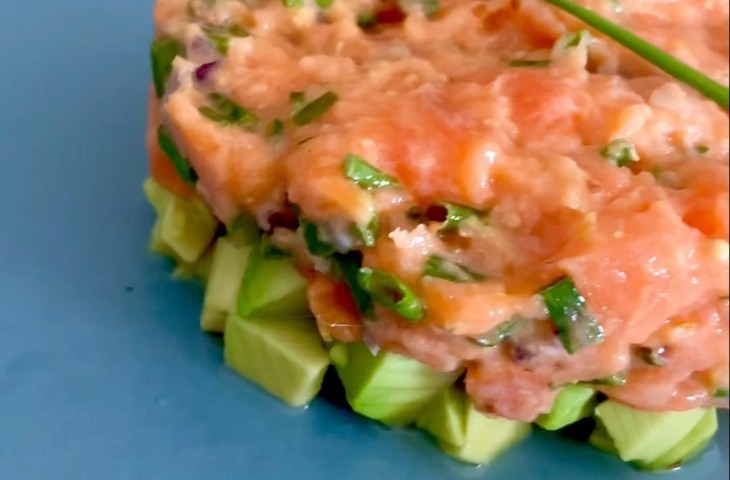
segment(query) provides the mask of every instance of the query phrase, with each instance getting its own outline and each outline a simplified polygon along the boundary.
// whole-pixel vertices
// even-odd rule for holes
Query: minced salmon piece
[[[728,113],[600,34],[581,34],[581,23],[538,0],[440,0],[436,14],[425,13],[419,1],[336,0],[325,9],[308,0],[293,8],[280,1],[200,0],[158,0],[155,10],[156,39],[172,39],[181,47],[161,93],[150,101],[148,142],[152,176],[177,196],[200,196],[224,224],[241,215],[253,216],[286,249],[292,250],[310,279],[309,301],[324,340],[363,341],[412,357],[442,371],[465,368],[465,389],[482,411],[529,422],[550,409],[557,386],[625,374],[627,381],[622,387],[600,386],[604,394],[643,410],[678,410],[725,404],[711,393],[728,385]],[[620,10],[601,0],[587,0],[580,2],[639,34],[722,83],[728,83],[728,4],[719,0],[622,0]],[[393,276],[424,303],[415,321],[377,301],[367,322],[345,283],[331,275],[323,259],[313,258],[274,216],[285,214],[315,224],[340,252],[360,251],[363,266]],[[550,287],[573,290],[577,322],[585,321],[584,331],[563,331],[550,309]],[[154,140],[161,125],[195,173],[195,183],[184,182]],[[644,364],[634,353],[640,348],[662,349],[661,367]],[[484,338],[512,321],[514,329],[497,344],[484,346]],[[346,172],[347,165],[376,171],[376,183]]]

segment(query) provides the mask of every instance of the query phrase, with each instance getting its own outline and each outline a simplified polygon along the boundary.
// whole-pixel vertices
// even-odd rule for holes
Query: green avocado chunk
[[[413,423],[421,409],[440,391],[455,381],[460,372],[438,372],[418,361],[393,353],[382,351],[374,356],[363,343],[338,343],[331,348],[330,355],[342,382],[348,402],[354,411],[362,415],[389,425],[403,426]]]
[[[226,319],[229,314],[236,312],[238,294],[246,268],[249,255],[253,247],[249,245],[238,246],[227,237],[220,237],[215,244],[210,272],[205,292],[201,317],[201,327],[203,331],[218,332],[224,332]]]
[[[419,414],[416,423],[417,427],[431,434],[440,441],[453,445],[463,446],[466,442],[466,415],[469,403],[466,395],[458,389],[452,386],[442,390],[427,404]]]
[[[452,444],[438,438],[439,447],[446,453],[461,461],[474,464],[488,464],[505,451],[524,439],[531,432],[531,424],[524,422],[489,416],[477,410],[473,403],[469,402],[465,412],[465,438],[463,443],[459,445]]]
[[[299,407],[306,405],[315,397],[320,390],[325,373],[330,362],[313,320],[309,318],[245,319],[232,314],[227,318],[224,340],[224,355],[226,364],[246,378],[259,385],[267,391],[292,406]]]
[[[554,402],[550,412],[539,417],[535,422],[541,427],[546,430],[558,430],[578,421],[579,420],[591,416],[596,405],[595,398],[595,391],[592,387],[584,385],[570,385],[562,388]]]
[[[715,409],[706,409],[704,414],[699,421],[686,437],[673,448],[652,463],[648,464],[640,465],[641,468],[649,470],[663,470],[676,468],[687,462],[700,454],[707,446],[718,429],[717,414]]]
[[[291,258],[284,256],[273,256],[265,254],[263,246],[258,245],[250,252],[248,262],[238,295],[237,312],[241,317],[261,318],[311,316],[306,293],[307,281],[297,270]]]
[[[638,410],[613,400],[607,400],[596,407],[595,414],[601,426],[591,438],[591,443],[606,446],[605,438],[600,438],[600,428],[604,428],[607,435],[611,440],[617,454],[623,461],[630,462],[642,467],[658,464],[666,464],[665,457],[671,460],[678,454],[683,454],[679,445],[684,443],[690,434],[707,416],[708,409],[698,409],[676,412],[651,412]],[[695,444],[702,443],[695,440]],[[700,434],[700,439],[705,436]]]

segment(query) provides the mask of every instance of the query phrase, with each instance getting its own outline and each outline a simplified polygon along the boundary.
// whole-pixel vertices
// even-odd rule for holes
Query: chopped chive
[[[604,338],[604,333],[602,328],[594,317],[587,312],[585,299],[578,291],[571,277],[564,277],[551,285],[541,290],[540,294],[548,310],[551,319],[557,330],[558,335],[566,351],[571,355],[584,347],[602,342]]]
[[[590,35],[587,30],[580,30],[582,31],[568,33],[562,40],[565,48],[573,48],[577,47],[589,39]]]
[[[304,0],[282,0],[283,5],[288,8],[299,8],[304,6]]]
[[[458,229],[460,224],[466,220],[473,217],[480,217],[480,212],[472,208],[459,204],[448,202],[441,202],[440,205],[446,209],[446,217],[439,230],[443,232],[446,231]]]
[[[329,8],[334,2],[334,0],[315,0],[315,2],[319,8],[324,10],[325,9]]]
[[[380,270],[368,268],[360,268],[357,278],[359,284],[365,291],[369,293],[374,301],[394,311],[408,320],[413,321],[419,321],[425,316],[425,304],[405,283],[388,273]]]
[[[695,148],[696,153],[703,155],[709,152],[710,148],[708,146],[704,145],[697,145]]]
[[[377,24],[377,16],[373,13],[364,13],[357,16],[357,25],[363,30],[368,30],[374,28]]]
[[[223,56],[227,55],[229,48],[230,36],[243,38],[249,36],[249,32],[242,27],[236,24],[231,25],[223,28],[219,27],[203,26],[202,29],[205,34],[207,39],[211,42],[218,52]]]
[[[150,53],[153,81],[157,98],[162,98],[164,95],[167,81],[172,71],[172,62],[176,57],[184,54],[184,48],[182,44],[176,40],[168,37],[162,37],[152,42]]]
[[[513,319],[514,320],[509,320],[498,325],[482,336],[475,338],[469,338],[476,344],[483,347],[495,347],[514,333],[518,325],[518,321]]]
[[[466,267],[437,255],[433,255],[428,258],[423,271],[423,275],[447,280],[458,283],[473,283],[483,281],[486,277],[473,271]]]
[[[545,0],[550,4],[572,15],[640,56],[676,79],[685,83],[716,103],[727,111],[730,107],[730,90],[725,86],[712,79],[701,72],[680,61],[680,60],[616,24],[571,0]]]
[[[306,104],[306,97],[305,92],[296,91],[290,93],[289,98],[293,105],[293,110],[295,113],[303,108]]]
[[[163,126],[159,126],[157,132],[157,137],[160,148],[170,160],[178,174],[185,183],[192,185],[196,183],[198,179],[197,174],[190,164],[189,160],[183,156],[173,141],[167,133]]]
[[[649,365],[656,366],[665,366],[667,361],[665,355],[667,350],[663,347],[654,348],[646,346],[640,346],[636,348],[636,353],[642,361]]]
[[[541,68],[546,67],[550,65],[550,60],[539,60],[519,59],[515,59],[508,62],[508,66],[512,67],[523,68]]]
[[[598,385],[602,385],[606,386],[615,387],[624,386],[627,382],[627,380],[625,372],[620,372],[610,376],[588,382],[587,383]]]
[[[321,257],[328,257],[335,253],[335,248],[328,240],[321,237],[321,232],[318,226],[311,222],[302,219],[300,222],[300,232],[306,244],[308,251],[313,255]]]
[[[379,231],[379,217],[375,214],[366,226],[362,226],[354,223],[351,227],[351,234],[362,244],[367,247],[374,247]]]
[[[332,91],[328,91],[311,102],[305,105],[293,113],[292,119],[296,125],[303,126],[312,122],[327,113],[330,109],[340,98]]]
[[[214,105],[212,107],[206,106],[199,108],[200,113],[207,118],[223,125],[235,125],[251,129],[258,124],[258,118],[253,114],[221,94],[213,93],[208,96],[209,101]]]
[[[367,190],[372,190],[391,187],[398,187],[399,183],[397,179],[384,173],[364,160],[362,157],[354,154],[348,154],[345,158],[343,166],[345,176],[361,187]]]
[[[344,254],[335,253],[332,258],[336,272],[341,279],[349,286],[351,294],[359,311],[364,314],[369,313],[372,309],[372,300],[369,294],[360,285],[358,281],[358,275],[362,262],[362,253],[355,251]]]
[[[277,137],[283,134],[284,128],[284,123],[279,119],[274,119],[267,125],[266,132],[266,136],[270,138],[273,137]]]
[[[719,388],[715,390],[714,390],[711,395],[716,398],[727,398],[730,396],[730,392],[728,388]]]
[[[601,149],[600,154],[605,158],[619,167],[626,167],[639,160],[639,156],[633,144],[623,139],[615,139]]]
[[[439,1],[437,0],[420,0],[422,7],[423,12],[426,17],[431,18],[435,16],[439,12],[440,8]]]

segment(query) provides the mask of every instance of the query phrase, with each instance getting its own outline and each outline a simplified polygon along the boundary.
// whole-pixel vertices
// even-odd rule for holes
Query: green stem
[[[678,80],[685,83],[716,103],[727,111],[730,107],[730,93],[728,88],[655,46],[640,38],[623,28],[588,9],[569,0],[544,0],[579,19],[593,28],[616,41]]]

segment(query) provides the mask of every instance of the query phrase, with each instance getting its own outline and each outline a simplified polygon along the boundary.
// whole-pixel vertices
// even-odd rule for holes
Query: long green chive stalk
[[[635,53],[678,80],[685,83],[716,103],[726,110],[730,109],[730,93],[728,88],[655,46],[640,38],[623,28],[588,9],[569,0],[544,0],[547,2],[577,18]]]

